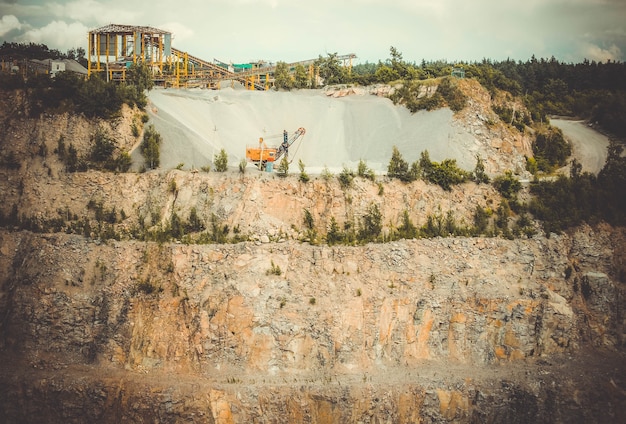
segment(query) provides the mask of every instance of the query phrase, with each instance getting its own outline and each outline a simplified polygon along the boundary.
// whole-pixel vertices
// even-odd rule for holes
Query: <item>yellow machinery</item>
[[[270,172],[273,168],[273,163],[279,160],[283,155],[288,156],[288,148],[306,133],[305,129],[302,126],[289,137],[287,130],[283,131],[283,142],[277,147],[268,147],[265,143],[264,139],[260,137],[258,146],[254,147],[247,146],[246,150],[246,159],[251,162],[255,163],[260,169],[264,169]]]

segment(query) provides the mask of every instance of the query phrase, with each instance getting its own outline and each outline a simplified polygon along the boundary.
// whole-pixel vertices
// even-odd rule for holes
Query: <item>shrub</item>
[[[299,160],[299,165],[300,173],[299,180],[304,183],[308,182],[310,178],[309,177],[307,173],[305,171],[305,164],[301,161],[303,160]]]
[[[465,107],[467,101],[467,97],[454,83],[452,77],[447,77],[442,80],[437,89],[437,93],[440,93],[445,100],[449,107],[452,111],[457,112],[461,110]]]
[[[329,228],[326,236],[326,240],[329,245],[333,245],[343,242],[344,236],[342,233],[336,220],[333,215],[330,221]]]
[[[373,170],[367,167],[367,164],[362,160],[360,160],[357,169],[357,175],[360,177],[368,179],[372,181],[375,181],[375,174]]]
[[[277,171],[279,177],[283,178],[287,176],[289,171],[289,162],[286,156],[283,156],[283,157],[280,162]]]
[[[475,167],[473,174],[473,178],[474,182],[478,184],[485,183],[489,183],[491,178],[485,173],[485,169],[484,164],[480,156],[476,154],[476,159],[477,159]]]
[[[408,163],[403,158],[400,152],[396,146],[393,146],[391,158],[387,168],[387,175],[391,178],[395,178],[399,179],[404,182],[407,182],[411,180],[409,177],[409,167]]]
[[[378,239],[382,230],[382,214],[377,204],[373,203],[368,207],[367,213],[363,216],[361,225],[358,232],[359,241],[364,242],[374,241]]]
[[[190,214],[185,228],[187,232],[197,232],[204,231],[205,227],[198,215],[196,207],[191,207]]]
[[[162,140],[160,134],[156,131],[152,125],[151,125],[146,128],[141,146],[141,151],[144,157],[146,165],[149,169],[154,169],[158,167],[160,163],[160,145]]]
[[[571,155],[572,150],[571,145],[564,139],[561,129],[549,126],[536,131],[535,140],[532,145],[533,152],[540,171],[549,172],[554,166],[564,166],[568,157]]]
[[[416,226],[412,222],[410,218],[408,210],[404,210],[402,217],[401,225],[397,229],[397,237],[400,239],[412,239],[418,237],[418,230]]]
[[[282,275],[282,271],[280,267],[273,262],[273,259],[271,262],[271,267],[266,271],[266,275],[275,275],[279,276]]]
[[[227,171],[228,165],[228,156],[225,150],[226,149],[221,149],[219,153],[214,156],[214,162],[215,170],[218,172],[223,172]]]
[[[330,171],[326,165],[325,165],[323,170],[322,170],[320,175],[325,182],[329,182],[332,179],[333,175]]]
[[[499,176],[494,179],[492,184],[501,195],[506,199],[510,200],[516,197],[517,193],[521,190],[521,184],[517,178],[513,175],[511,170],[507,170],[503,176]]]
[[[351,187],[354,179],[354,172],[350,169],[344,166],[343,169],[338,176],[338,180],[342,188],[346,189]]]
[[[117,144],[113,138],[101,127],[98,128],[91,138],[92,144],[90,152],[90,157],[91,161],[101,165],[110,170],[115,169],[115,163],[113,159],[113,154],[117,146]]]

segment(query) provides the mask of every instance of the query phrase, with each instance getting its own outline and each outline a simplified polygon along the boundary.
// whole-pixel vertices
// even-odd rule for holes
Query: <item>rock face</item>
[[[357,177],[349,188],[341,187],[336,178],[315,177],[303,184],[294,175],[283,179],[262,173],[200,173],[172,170],[117,174],[93,171],[69,174],[54,151],[62,134],[83,155],[98,124],[69,116],[28,121],[22,108],[0,108],[2,159],[20,158],[19,166],[0,167],[0,416],[4,422],[317,423],[433,423],[626,422],[625,307],[626,233],[623,228],[582,226],[571,233],[510,240],[483,237],[433,238],[354,246],[326,246],[318,243],[334,218],[339,226],[358,224],[372,203],[379,208],[385,237],[400,226],[404,210],[415,225],[424,225],[429,218],[453,216],[459,226],[471,224],[475,207],[494,210],[500,198],[490,185],[463,184],[447,192],[421,181],[405,184],[379,177],[376,182]],[[194,212],[203,227],[229,228],[244,240],[233,244],[177,242],[137,240],[171,227],[177,217],[189,223]],[[483,132],[483,100],[476,96],[466,111],[473,133],[492,144],[495,154],[511,149],[512,139],[493,140],[493,132]],[[134,112],[126,109],[118,122],[102,123],[128,149],[139,141],[130,130]],[[313,220],[312,236],[302,223],[305,209]]]
[[[127,242],[96,243],[79,236],[0,232],[0,263],[2,267],[2,352],[15,365],[2,367],[4,410],[14,421],[27,417],[68,422],[86,416],[108,422],[145,420],[215,422],[485,422],[555,422],[574,418],[599,422],[623,415],[624,363],[613,369],[624,347],[623,284],[611,278],[611,252],[624,246],[612,244],[608,230],[586,228],[575,234],[515,241],[479,238],[417,240],[359,247],[310,246],[296,242],[224,245],[192,245]],[[594,412],[595,395],[615,400]],[[56,417],[47,416],[48,402],[62,405]],[[598,365],[598,352],[608,352],[610,360]],[[580,245],[581,237],[595,241],[593,246]]]

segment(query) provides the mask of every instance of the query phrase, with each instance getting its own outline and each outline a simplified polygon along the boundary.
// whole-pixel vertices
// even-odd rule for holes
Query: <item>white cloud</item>
[[[177,22],[170,22],[159,25],[158,28],[163,30],[170,31],[173,35],[176,42],[181,42],[185,40],[193,39],[194,35],[194,31],[184,24]]]
[[[582,46],[582,55],[586,58],[590,60],[594,60],[598,62],[604,62],[608,60],[616,61],[620,61],[624,59],[623,53],[617,45],[613,44],[607,48],[603,48],[597,45],[590,43],[584,43]]]
[[[0,20],[0,36],[3,36],[9,32],[16,29],[18,30],[21,29],[22,25],[17,17],[13,15],[4,15]]]
[[[21,41],[26,42],[42,43],[53,49],[57,49],[63,52],[71,48],[82,46],[86,44],[88,28],[81,23],[75,22],[69,24],[63,21],[53,21],[44,27],[30,30],[20,36]]]
[[[94,22],[100,25],[112,23],[118,23],[122,24],[131,22],[138,18],[139,13],[126,9],[125,4],[119,5],[115,3],[90,0],[78,0],[63,4],[55,2],[47,4],[45,7],[49,10],[50,14],[60,19],[67,20],[73,20],[85,22]],[[136,4],[133,4],[137,10]]]

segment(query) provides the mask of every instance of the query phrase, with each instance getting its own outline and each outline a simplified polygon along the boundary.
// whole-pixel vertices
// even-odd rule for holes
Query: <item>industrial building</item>
[[[166,87],[190,87],[219,88],[222,83],[238,81],[248,89],[267,90],[273,86],[273,75],[276,65],[262,61],[244,64],[228,64],[217,60],[207,61],[172,47],[172,33],[152,27],[111,24],[91,31],[88,35],[88,76],[97,73],[104,73],[106,79],[123,81],[130,66],[136,63],[146,63],[152,71],[155,84]],[[290,71],[298,64],[304,65],[312,74],[314,59],[289,64]],[[356,55],[350,54],[337,57],[350,67]]]

